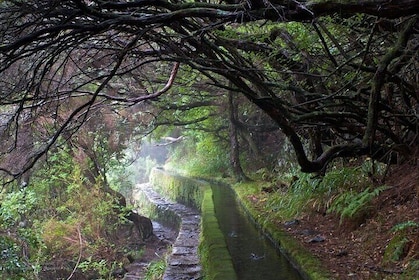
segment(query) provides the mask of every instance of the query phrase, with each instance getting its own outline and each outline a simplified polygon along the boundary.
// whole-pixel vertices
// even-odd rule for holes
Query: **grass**
[[[163,259],[160,260],[151,262],[148,266],[147,269],[147,271],[145,276],[145,280],[157,280],[162,279],[163,276],[166,268],[166,261]]]

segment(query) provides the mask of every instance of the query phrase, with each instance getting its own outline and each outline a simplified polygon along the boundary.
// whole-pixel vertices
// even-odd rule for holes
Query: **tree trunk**
[[[368,111],[367,122],[365,131],[363,139],[363,145],[370,148],[370,153],[373,153],[372,148],[374,144],[377,127],[378,126],[379,112],[380,108],[379,107],[381,96],[381,90],[384,84],[386,77],[386,71],[391,62],[396,58],[402,54],[407,44],[408,40],[414,29],[415,25],[417,21],[417,17],[412,17],[407,23],[405,27],[399,35],[398,39],[394,46],[390,49],[379,64],[373,79],[371,92],[368,107]]]
[[[238,182],[246,181],[250,180],[244,173],[240,163],[240,157],[239,144],[237,136],[237,129],[236,125],[237,119],[237,107],[233,99],[233,93],[229,91],[228,95],[229,107],[229,128],[230,150],[230,163],[232,167],[234,176]]]

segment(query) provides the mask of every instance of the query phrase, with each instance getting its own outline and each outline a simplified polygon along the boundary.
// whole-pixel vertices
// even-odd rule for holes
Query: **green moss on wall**
[[[166,197],[170,198],[172,200],[200,210],[202,200],[203,196],[203,189],[210,186],[207,182],[197,180],[181,176],[158,168],[154,168],[151,172],[150,177],[150,182],[156,190]]]
[[[203,196],[201,216],[201,241],[199,249],[201,260],[205,273],[205,279],[210,280],[232,280],[237,279],[232,260],[227,248],[224,236],[219,227],[218,222],[215,216],[213,200],[212,199],[212,191],[208,187],[205,191]]]
[[[179,231],[181,221],[180,217],[175,213],[165,207],[160,206],[155,204],[151,202],[148,198],[143,192],[140,191],[135,193],[135,206],[138,210],[139,214],[143,215],[166,226],[171,227]]]

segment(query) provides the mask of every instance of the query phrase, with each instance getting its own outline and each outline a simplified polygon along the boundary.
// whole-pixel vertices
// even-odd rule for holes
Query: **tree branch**
[[[147,100],[155,99],[161,95],[169,90],[172,86],[178,72],[179,67],[180,63],[176,62],[173,66],[171,73],[168,80],[166,84],[162,89],[150,94],[144,95],[138,97],[130,98],[121,97],[117,96],[113,96],[106,94],[102,94],[101,96],[105,97],[110,100],[122,102],[127,103],[138,103]]]
[[[372,86],[368,107],[368,111],[367,124],[364,135],[363,142],[364,146],[372,147],[375,140],[379,110],[379,104],[381,96],[381,90],[383,85],[385,81],[386,74],[386,70],[391,61],[401,54],[406,46],[409,37],[415,25],[417,20],[417,15],[408,20],[404,29],[400,34],[398,39],[396,43],[382,59],[378,66],[377,70],[374,76]]]

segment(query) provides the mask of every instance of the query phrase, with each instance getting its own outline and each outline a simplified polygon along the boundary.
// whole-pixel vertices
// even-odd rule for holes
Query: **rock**
[[[310,243],[316,243],[323,242],[325,241],[325,237],[324,237],[320,235],[316,235],[315,237],[308,240],[307,242]]]
[[[340,257],[347,256],[348,255],[348,251],[344,250],[341,250],[335,254],[335,256]]]
[[[301,222],[297,219],[295,219],[288,221],[284,222],[284,226],[287,227],[296,226],[294,225],[299,225],[300,223]]]
[[[260,260],[265,258],[265,255],[258,255],[254,253],[251,253],[250,255],[250,259],[255,261]]]
[[[117,278],[121,278],[124,277],[124,276],[127,271],[126,269],[122,267],[122,268],[114,270],[112,273],[112,277],[113,276]]]
[[[232,238],[237,238],[238,236],[238,234],[234,231],[231,232],[227,235]]]
[[[148,218],[140,215],[132,211],[128,214],[127,218],[134,223],[135,226],[139,232],[143,240],[147,239],[153,235],[153,226],[151,220]]]

